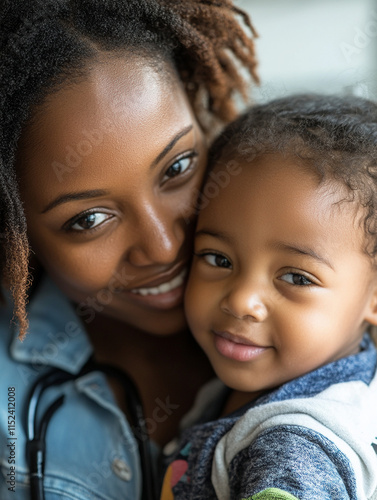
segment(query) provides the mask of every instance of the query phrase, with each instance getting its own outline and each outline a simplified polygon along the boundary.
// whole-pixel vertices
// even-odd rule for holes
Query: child
[[[367,331],[369,325],[377,325],[377,104],[356,98],[300,96],[286,98],[255,107],[227,128],[212,147],[209,175],[203,193],[195,240],[195,251],[185,299],[187,317],[194,336],[209,358],[219,378],[230,388],[220,400],[212,395],[201,424],[186,430],[165,476],[161,499],[224,499],[240,500],[293,499],[308,500],[377,498],[377,400],[376,349]]]

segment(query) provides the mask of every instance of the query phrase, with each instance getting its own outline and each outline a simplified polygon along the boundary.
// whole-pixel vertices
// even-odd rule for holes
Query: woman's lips
[[[157,309],[170,309],[182,304],[183,299],[185,279],[187,274],[187,268],[184,268],[176,275],[171,278],[167,281],[156,286],[150,287],[144,287],[134,288],[128,291],[122,292],[125,294],[136,303]]]
[[[270,347],[260,346],[245,338],[222,331],[213,331],[214,335],[214,340],[215,346],[218,352],[225,357],[242,362],[252,361],[258,357]]]
[[[143,296],[152,295],[157,295],[166,293],[180,286],[184,283],[184,279],[187,273],[187,269],[185,268],[177,275],[168,281],[153,287],[143,287],[135,288],[130,290],[132,293],[139,294]]]

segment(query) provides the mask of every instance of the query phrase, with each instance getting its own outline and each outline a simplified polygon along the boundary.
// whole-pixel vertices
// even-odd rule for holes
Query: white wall
[[[256,41],[260,64],[261,87],[253,92],[255,100],[264,101],[274,97],[299,92],[353,93],[377,100],[377,0],[235,0],[236,5],[247,11],[261,37]]]

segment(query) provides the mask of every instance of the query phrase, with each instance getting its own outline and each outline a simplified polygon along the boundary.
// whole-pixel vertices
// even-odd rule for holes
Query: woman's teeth
[[[148,295],[156,295],[168,292],[182,285],[188,269],[184,269],[181,273],[168,282],[160,284],[159,286],[148,288],[136,288],[131,290],[132,293],[143,295],[143,296]]]

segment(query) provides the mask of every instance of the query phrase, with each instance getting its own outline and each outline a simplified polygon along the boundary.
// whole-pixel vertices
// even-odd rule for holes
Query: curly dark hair
[[[367,238],[367,252],[373,259],[377,254],[377,103],[361,98],[349,96],[342,97],[327,95],[297,95],[278,99],[265,104],[254,106],[227,127],[213,144],[209,153],[209,169],[230,159],[239,160],[249,163],[267,154],[281,154],[308,168],[317,175],[319,183],[330,181],[338,182],[345,186],[349,195],[344,200],[359,202],[365,210],[364,225]]]
[[[249,83],[242,68],[246,68],[254,81],[258,82],[253,38],[256,34],[248,16],[228,0],[65,0],[1,0],[0,5],[0,124],[0,234],[2,241],[0,252],[1,283],[11,289],[14,300],[14,313],[22,337],[27,330],[26,305],[29,280],[28,273],[29,250],[26,223],[14,168],[18,142],[21,132],[33,115],[33,108],[44,101],[47,95],[68,81],[84,75],[89,61],[95,59],[100,53],[113,52],[121,54],[135,53],[147,57],[171,62],[181,78],[199,120],[205,128],[204,118],[210,118],[223,125],[235,117],[237,93],[247,98]]]

